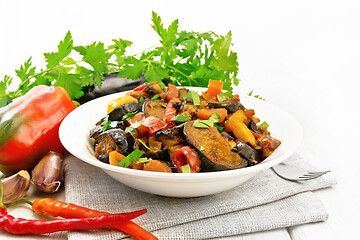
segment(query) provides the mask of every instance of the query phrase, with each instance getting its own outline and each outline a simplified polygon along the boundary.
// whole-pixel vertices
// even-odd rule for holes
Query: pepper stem
[[[17,204],[24,203],[29,204],[31,207],[33,203],[30,201],[23,199],[21,200],[19,200],[6,205],[8,207],[10,207]]]
[[[4,208],[5,210],[6,208],[6,207],[4,203],[4,194],[3,190],[4,190],[2,181],[0,179],[0,192],[1,190],[0,199],[0,207]]]

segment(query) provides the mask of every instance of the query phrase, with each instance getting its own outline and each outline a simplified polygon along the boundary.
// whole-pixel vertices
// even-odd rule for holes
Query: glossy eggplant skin
[[[234,169],[242,168],[247,166],[247,161],[234,152],[232,152],[230,147],[225,138],[221,136],[217,129],[215,127],[203,128],[197,128],[193,127],[194,121],[190,121],[185,123],[183,132],[186,142],[195,150],[198,155],[201,162],[201,169],[204,171],[218,171]]]
[[[232,151],[239,154],[244,158],[248,160],[250,165],[253,163],[257,163],[262,161],[261,155],[258,150],[255,149],[249,145],[242,141],[238,141],[234,147],[231,151]]]
[[[101,126],[101,122],[94,127],[94,128],[90,130],[90,137],[96,139],[102,132],[103,134],[103,126]],[[113,128],[119,128],[123,130],[125,130],[125,129],[127,125],[125,121],[113,121],[110,123],[110,127]]]
[[[230,114],[235,112],[241,109],[243,110],[246,108],[241,104],[239,99],[235,99],[237,100],[228,100],[220,102],[218,101],[211,101],[208,103],[208,107],[211,108],[225,108],[228,112]]]
[[[108,119],[111,121],[122,121],[123,116],[128,113],[132,113],[137,111],[141,111],[142,107],[142,103],[134,102],[129,102],[131,103],[127,103],[115,108],[109,113],[108,114]]]
[[[95,154],[96,158],[103,162],[108,163],[109,159],[108,153],[112,151],[118,151],[125,156],[131,153],[133,149],[134,141],[135,141],[133,136],[131,133],[127,133],[121,129],[110,129],[100,134],[95,140],[94,148],[95,150]]]
[[[156,137],[165,136],[166,136],[172,139],[178,136],[182,136],[184,126],[184,122],[183,124],[177,125],[171,128],[169,128],[162,130],[156,132],[155,135]]]

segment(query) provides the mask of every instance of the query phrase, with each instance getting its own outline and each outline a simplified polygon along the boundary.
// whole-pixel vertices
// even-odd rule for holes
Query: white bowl
[[[63,121],[60,127],[59,132],[60,139],[65,148],[73,155],[85,162],[101,169],[110,176],[120,182],[138,190],[158,195],[173,197],[195,197],[209,195],[219,193],[233,188],[243,183],[251,178],[261,171],[269,168],[280,163],[289,157],[295,152],[301,141],[302,137],[302,129],[296,120],[286,112],[278,107],[265,101],[252,97],[240,95],[241,103],[247,108],[255,110],[255,114],[261,121],[265,121],[270,125],[269,129],[273,137],[279,139],[282,143],[276,151],[269,157],[259,164],[249,167],[233,170],[214,172],[192,173],[166,173],[137,170],[119,167],[104,163],[96,159],[94,156],[92,139],[89,138],[89,132],[101,118],[105,116],[108,103],[113,99],[123,96],[127,92],[121,92],[96,99],[82,105],[70,113]],[[200,93],[206,89],[201,88],[188,88]]]

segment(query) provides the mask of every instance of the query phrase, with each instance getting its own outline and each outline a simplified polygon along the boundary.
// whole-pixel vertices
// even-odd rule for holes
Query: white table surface
[[[74,44],[89,44],[95,41],[102,41],[108,45],[113,38],[121,38],[133,41],[135,50],[142,50],[157,43],[157,37],[150,25],[152,9],[161,16],[166,26],[175,19],[180,19],[179,29],[201,31],[212,30],[219,34],[225,35],[231,29],[233,36],[233,50],[239,54],[239,76],[241,80],[238,90],[246,93],[252,90],[270,102],[279,106],[292,114],[300,123],[304,131],[304,140],[298,152],[322,169],[331,169],[339,181],[335,187],[316,192],[317,197],[321,198],[329,214],[329,219],[325,222],[300,226],[287,229],[289,239],[353,239],[360,235],[358,220],[360,212],[360,189],[358,176],[360,172],[360,158],[358,153],[360,133],[357,118],[359,114],[360,46],[360,5],[355,1],[199,1],[68,1],[8,1],[0,0],[0,77],[6,74],[14,75],[14,70],[32,55],[36,66],[45,66],[42,53],[56,50],[58,42],[62,40],[68,30],[73,34]],[[248,239],[267,239],[267,233],[257,233]],[[20,209],[12,211],[14,215],[29,216],[30,212],[23,214]],[[11,236],[0,233],[0,238],[11,238]],[[62,193],[54,197],[62,198]]]

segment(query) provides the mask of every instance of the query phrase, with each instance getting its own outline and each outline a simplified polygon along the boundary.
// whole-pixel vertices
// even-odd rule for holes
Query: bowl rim
[[[210,172],[188,173],[176,173],[156,172],[139,170],[120,167],[101,162],[94,157],[91,158],[85,155],[80,152],[74,151],[68,145],[66,141],[65,131],[68,126],[69,122],[77,112],[91,104],[95,101],[102,101],[106,98],[112,99],[110,98],[124,94],[129,91],[124,91],[100,97],[83,104],[68,114],[61,123],[59,130],[59,138],[65,148],[74,156],[86,163],[100,168],[105,171],[109,171],[143,178],[152,179],[156,178],[159,179],[164,179],[168,181],[187,180],[204,180],[216,178],[231,178],[236,176],[256,173],[262,170],[270,168],[282,162],[294,154],[302,142],[303,135],[303,131],[297,120],[287,112],[279,107],[269,102],[265,102],[272,107],[286,114],[288,118],[290,118],[295,126],[295,132],[297,139],[285,153],[275,158],[270,156],[260,163],[253,166],[238,169]],[[251,101],[264,101],[248,96],[239,94],[241,98],[251,98]],[[207,88],[195,87],[185,87],[191,90],[201,91]]]

